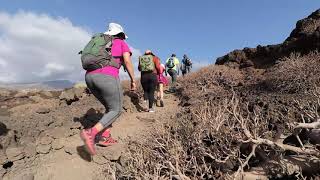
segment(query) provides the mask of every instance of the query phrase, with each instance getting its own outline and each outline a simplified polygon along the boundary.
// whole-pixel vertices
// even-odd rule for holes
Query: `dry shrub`
[[[124,171],[118,174],[118,178],[147,179],[221,179],[246,178],[248,174],[257,179],[257,174],[263,177],[300,178],[306,175],[310,177],[318,175],[320,170],[320,151],[319,141],[320,123],[318,114],[320,110],[320,90],[314,86],[319,86],[319,52],[313,52],[305,56],[293,54],[266,71],[260,72],[251,68],[239,70],[224,66],[210,66],[179,80],[178,93],[183,107],[182,111],[177,113],[176,117],[162,124],[157,124],[150,136],[139,142],[132,142],[129,147],[127,164]]]
[[[320,64],[320,52],[315,51],[308,54],[309,55],[302,56],[298,53],[293,53],[288,57],[283,58],[280,62],[271,69],[267,71],[265,83],[267,88],[273,91],[278,91],[291,94],[294,93],[303,93],[310,90],[315,84],[319,84]]]
[[[288,170],[289,162],[282,159],[296,157],[307,159],[312,157],[319,161],[320,152],[313,147],[307,146],[302,148],[298,145],[285,143],[285,139],[297,133],[298,129],[295,128],[298,122],[294,123],[288,123],[286,133],[273,136],[274,130],[269,128],[269,122],[266,120],[258,109],[251,113],[243,105],[234,95],[231,99],[226,99],[218,103],[214,101],[205,102],[195,108],[193,113],[187,113],[176,119],[176,121],[169,121],[156,127],[151,136],[144,141],[138,142],[134,142],[130,145],[126,170],[119,174],[119,178],[148,179],[162,178],[193,179],[222,179],[238,177],[242,175],[243,171],[249,171],[254,167],[258,167],[263,169],[263,173],[267,176],[283,176],[301,172],[303,169],[294,169]],[[318,110],[305,112],[314,117],[303,121],[312,123],[317,122],[316,115]],[[303,147],[308,142],[301,142]],[[312,167],[318,171],[319,167]]]

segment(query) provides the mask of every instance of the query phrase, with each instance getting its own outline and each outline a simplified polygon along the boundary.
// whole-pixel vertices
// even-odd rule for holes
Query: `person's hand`
[[[137,87],[136,88],[136,84],[135,81],[131,81],[131,91],[135,91]]]

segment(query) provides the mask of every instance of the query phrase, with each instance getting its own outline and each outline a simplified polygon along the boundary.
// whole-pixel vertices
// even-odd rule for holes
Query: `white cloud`
[[[56,18],[43,14],[37,14],[30,12],[19,12],[15,14],[10,14],[0,11],[0,82],[5,83],[30,82],[35,82],[62,79],[77,81],[84,81],[84,71],[81,66],[79,52],[86,44],[91,37],[91,33],[84,28],[73,25],[67,18]],[[136,68],[138,63],[137,58],[141,53],[139,50],[131,47],[133,54],[132,59]],[[123,79],[129,77],[122,71],[119,76]]]
[[[62,18],[54,18],[44,14],[36,14],[28,12],[19,12],[16,14],[12,15],[5,12],[0,12],[0,69],[1,75],[0,82],[12,83],[15,82],[25,82],[42,81],[59,79],[82,80],[84,71],[82,70],[78,53],[84,46],[90,38],[90,33],[79,27],[73,25],[68,19]]]

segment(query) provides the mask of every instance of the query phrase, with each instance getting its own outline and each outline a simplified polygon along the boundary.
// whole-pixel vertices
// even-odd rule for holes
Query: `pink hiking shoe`
[[[111,136],[111,135],[110,133],[108,137],[104,136],[101,136],[101,138],[97,144],[97,145],[105,147],[113,145],[119,142],[116,141],[118,140],[113,139]]]
[[[96,150],[94,144],[94,137],[92,136],[91,129],[86,129],[88,130],[82,130],[80,134],[81,139],[84,141],[85,145],[85,146],[87,150],[91,155],[95,155],[96,154]]]

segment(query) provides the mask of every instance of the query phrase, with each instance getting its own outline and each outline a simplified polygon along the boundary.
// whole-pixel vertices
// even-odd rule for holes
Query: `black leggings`
[[[145,100],[149,100],[149,108],[151,108],[153,107],[154,99],[155,101],[154,95],[157,84],[157,78],[156,74],[152,73],[142,73],[141,76],[141,81],[142,87],[144,91],[144,98]]]

